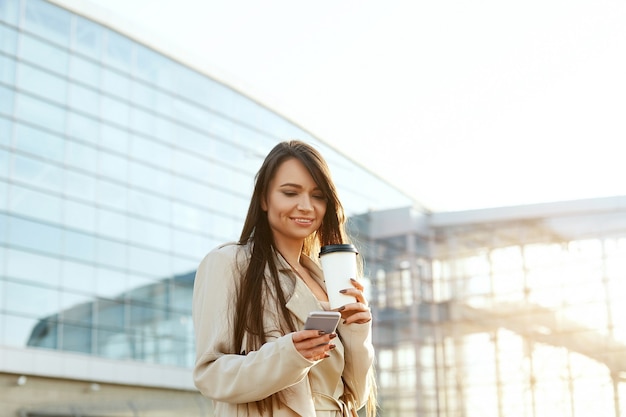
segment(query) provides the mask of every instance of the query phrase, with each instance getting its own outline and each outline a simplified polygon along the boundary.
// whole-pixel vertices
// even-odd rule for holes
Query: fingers
[[[346,304],[338,309],[342,316],[343,324],[349,324],[356,323],[361,324],[366,323],[372,320],[371,312],[369,307],[362,303],[358,302],[356,303]]]
[[[347,288],[339,291],[345,295],[354,296],[357,302],[367,305],[367,301],[363,293],[364,288],[362,284],[355,280],[356,279],[351,278],[351,282],[354,288]]]
[[[330,356],[329,352],[335,348],[334,344],[329,342],[336,337],[335,333],[329,335],[317,330],[304,330],[292,333],[292,340],[297,351],[304,357],[309,360],[314,361],[324,359]]]

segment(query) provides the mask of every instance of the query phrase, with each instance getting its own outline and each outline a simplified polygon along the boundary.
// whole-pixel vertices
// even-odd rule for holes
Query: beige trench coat
[[[260,416],[254,403],[280,391],[284,404],[280,406],[274,401],[273,415],[277,417],[311,417],[347,415],[352,412],[339,398],[338,388],[324,384],[324,373],[340,375],[343,380],[340,390],[347,386],[355,396],[356,409],[365,405],[370,388],[369,372],[373,362],[374,352],[371,340],[371,323],[345,325],[340,323],[337,331],[340,337],[333,340],[337,347],[323,365],[319,361],[313,362],[305,358],[295,349],[291,334],[282,335],[279,331],[272,332],[266,343],[258,350],[245,355],[231,354],[237,350],[232,347],[232,311],[235,283],[238,278],[236,264],[246,265],[249,247],[233,244],[227,244],[213,250],[201,262],[196,274],[193,298],[193,317],[196,339],[196,364],[193,374],[195,385],[203,395],[213,400],[215,408],[215,415],[219,417],[242,416]],[[278,253],[277,258],[280,281],[288,301],[286,305],[299,329],[303,328],[308,312],[315,310],[321,310],[321,306],[303,282],[295,276],[287,262]],[[322,272],[318,265],[309,258],[303,257],[300,261],[324,287]],[[280,329],[276,322],[277,312],[272,310],[265,313],[266,329]],[[315,379],[316,391],[312,392],[311,379]]]

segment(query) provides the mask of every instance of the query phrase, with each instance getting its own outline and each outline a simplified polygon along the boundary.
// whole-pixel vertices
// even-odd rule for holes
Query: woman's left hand
[[[341,314],[344,324],[360,323],[359,324],[370,322],[372,318],[371,312],[368,306],[368,303],[363,294],[363,287],[359,282],[352,278],[351,281],[353,288],[348,288],[340,291],[342,294],[355,297],[356,302],[354,303],[347,304],[337,309]]]

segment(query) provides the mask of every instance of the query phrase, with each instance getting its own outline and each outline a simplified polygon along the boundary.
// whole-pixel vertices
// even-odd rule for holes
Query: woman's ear
[[[266,203],[265,198],[262,198],[261,201],[260,205],[262,210],[262,211],[267,212],[267,201]]]

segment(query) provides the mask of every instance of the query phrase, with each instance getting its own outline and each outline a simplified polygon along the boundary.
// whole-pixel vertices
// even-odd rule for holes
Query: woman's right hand
[[[292,340],[297,351],[305,358],[311,361],[316,361],[329,357],[329,351],[335,348],[335,345],[329,342],[336,337],[336,333],[326,334],[317,330],[302,330],[292,333]]]

